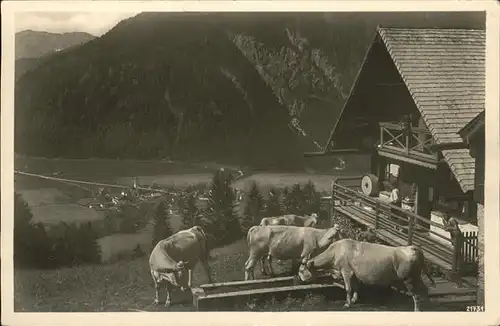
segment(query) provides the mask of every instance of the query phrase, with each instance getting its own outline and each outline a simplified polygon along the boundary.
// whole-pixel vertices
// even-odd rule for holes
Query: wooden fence
[[[382,202],[376,198],[370,197],[365,195],[355,188],[342,185],[336,180],[332,183],[331,216],[335,214],[341,214],[355,220],[360,223],[372,228],[382,239],[394,245],[417,245],[422,248],[427,259],[439,266],[446,271],[450,271],[454,273],[473,273],[477,258],[477,235],[471,232],[461,233],[454,233],[448,238],[430,229],[431,225],[444,231],[444,226],[402,208]]]

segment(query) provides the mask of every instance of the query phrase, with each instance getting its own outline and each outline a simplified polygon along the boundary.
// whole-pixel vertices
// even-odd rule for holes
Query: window
[[[399,179],[400,171],[400,166],[395,164],[387,164],[386,167],[385,175],[385,179],[390,182],[392,182],[392,180],[397,180]]]

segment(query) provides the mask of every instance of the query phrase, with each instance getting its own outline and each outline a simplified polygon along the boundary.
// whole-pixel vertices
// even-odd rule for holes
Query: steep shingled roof
[[[471,137],[477,132],[480,127],[484,128],[485,118],[485,112],[484,110],[480,113],[463,127],[459,132],[460,135],[463,139]]]
[[[378,32],[406,85],[430,132],[437,143],[461,142],[462,140],[458,132],[485,108],[485,30],[455,29],[419,29],[379,28]],[[468,149],[455,149],[451,150],[443,150],[443,156],[464,192],[474,188],[474,160],[469,154]]]

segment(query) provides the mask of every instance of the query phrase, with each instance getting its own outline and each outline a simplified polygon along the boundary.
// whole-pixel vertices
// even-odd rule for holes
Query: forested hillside
[[[378,25],[441,27],[484,27],[483,14],[403,14],[317,13],[298,14],[288,13],[144,13],[123,21],[103,36],[70,50],[56,53],[20,78],[16,85],[16,151],[23,154],[44,156],[156,158],[207,159],[279,167],[301,164],[302,151],[318,150],[323,145],[348,94],[357,72]]]

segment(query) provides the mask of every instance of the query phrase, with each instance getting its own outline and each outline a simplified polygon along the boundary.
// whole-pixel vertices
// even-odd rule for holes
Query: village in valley
[[[14,308],[15,312],[228,311],[449,311],[484,310],[485,16],[471,13],[451,18],[423,16],[412,25],[389,15],[355,19],[322,16],[323,33],[306,25],[319,17],[303,18],[290,15],[263,18],[262,25],[229,15],[211,18],[178,14],[174,20],[165,13],[141,13],[126,19],[97,38],[87,34],[79,41],[34,57],[19,57],[16,61],[16,130],[14,228]],[[176,23],[185,29],[187,41],[169,30]],[[178,47],[158,43],[161,38],[168,38]],[[61,72],[61,82],[48,78]],[[124,45],[132,42],[136,48],[131,50]],[[41,112],[53,110],[54,118]]]

